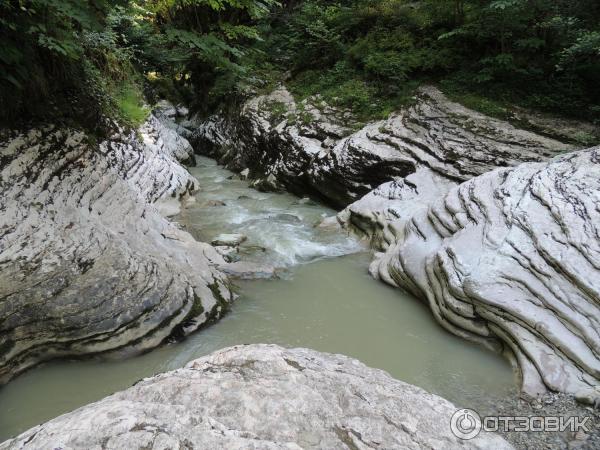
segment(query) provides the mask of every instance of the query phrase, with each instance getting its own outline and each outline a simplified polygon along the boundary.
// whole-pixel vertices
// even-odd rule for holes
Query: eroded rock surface
[[[588,403],[599,402],[600,392],[600,146],[588,150],[570,153],[546,163],[526,163],[513,168],[499,169],[474,178],[453,188],[445,195],[414,214],[404,227],[396,242],[373,263],[372,271],[388,283],[405,288],[427,301],[437,321],[453,333],[501,350],[502,346],[515,355],[522,374],[522,390],[534,396],[547,390],[569,393]]]
[[[450,418],[456,409],[450,402],[416,387],[393,379],[383,371],[369,368],[357,361],[344,356],[325,354],[306,349],[284,349],[279,346],[258,344],[228,348],[191,362],[184,368],[142,380],[132,387],[34,428],[0,445],[0,449],[68,448],[139,449],[187,448],[206,449],[393,449],[511,449],[510,445],[497,435],[483,433],[473,440],[461,441],[450,432]]]
[[[547,162],[558,155],[575,150],[572,146],[546,136],[555,136],[564,141],[573,124],[555,131],[553,122],[537,120],[529,124],[541,134],[521,130],[506,122],[487,117],[451,101],[432,86],[420,89],[413,104],[384,120],[351,132],[338,111],[312,109],[308,103],[298,105],[283,87],[272,94],[251,100],[242,109],[236,124],[219,116],[207,121],[194,136],[202,148],[229,163],[235,169],[249,168],[250,177],[273,176],[282,186],[294,192],[315,194],[344,209],[338,216],[339,223],[365,233],[379,252],[370,272],[390,284],[406,288],[429,303],[436,319],[449,331],[515,357],[523,374],[523,391],[534,396],[548,389],[573,394],[588,402],[597,401],[600,372],[598,329],[600,293],[595,279],[600,279],[599,241],[597,229],[598,193],[597,149]],[[298,121],[299,115],[317,110],[311,121]]]
[[[177,162],[193,155],[190,144],[162,120],[152,115],[136,135],[119,132],[101,144],[92,143],[83,132],[50,127],[34,129],[26,133],[4,132],[0,140],[0,357],[0,382],[5,382],[20,371],[47,359],[119,350],[126,352],[140,351],[157,345],[172,335],[182,336],[222,313],[231,296],[224,278],[212,265],[225,263],[210,245],[197,242],[163,217],[178,212],[179,199],[195,190],[198,182]]]
[[[570,147],[561,142],[516,128],[507,123],[484,116],[449,100],[434,87],[421,88],[413,104],[386,120],[372,123],[353,133],[357,125],[344,113],[322,104],[317,109],[318,99],[296,103],[288,91],[282,87],[270,94],[254,98],[245,104],[238,115],[227,118],[216,116],[203,123],[192,138],[197,151],[217,158],[236,171],[246,170],[250,178],[258,179],[259,185],[275,189],[278,185],[298,194],[313,194],[338,207],[345,207],[385,183],[405,179],[425,167],[436,176],[444,179],[440,184],[457,183],[498,167],[512,166],[525,161],[543,161]],[[357,222],[369,220],[374,228],[381,226],[376,217],[366,217],[358,213]],[[400,192],[396,186],[385,191],[388,197]],[[390,214],[385,208],[379,214]]]

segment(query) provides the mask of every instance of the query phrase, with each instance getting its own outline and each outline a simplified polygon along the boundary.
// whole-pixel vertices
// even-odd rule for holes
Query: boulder
[[[293,204],[303,205],[310,204],[314,204],[314,202],[308,197],[304,197],[299,199]]]
[[[208,200],[202,205],[205,207],[218,207],[227,206],[225,202],[220,200]]]
[[[449,402],[420,388],[395,380],[383,371],[370,368],[355,360],[341,355],[326,354],[306,349],[286,349],[273,345],[258,344],[228,348],[191,362],[184,368],[142,380],[130,388],[35,427],[0,445],[1,450],[53,448],[152,449],[177,448],[215,449],[421,449],[512,449],[499,435],[482,433],[472,440],[461,441],[450,432],[450,418],[457,408]]]
[[[223,256],[224,260],[228,262],[234,262],[238,260],[239,260],[239,248],[237,247],[225,246],[215,246],[215,250],[222,256]]]
[[[182,105],[177,105],[176,108],[177,117],[183,118],[187,118],[189,116],[190,112],[188,108],[186,106]]]
[[[212,246],[220,246],[235,247],[239,245],[247,240],[246,236],[242,234],[238,234],[232,233],[234,234],[221,234],[211,241]]]
[[[110,352],[123,356],[153,348],[172,336],[183,336],[225,312],[231,296],[225,276],[213,266],[223,260],[210,245],[198,242],[166,219],[161,212],[170,215],[176,212],[177,200],[193,192],[199,184],[179,162],[193,154],[190,144],[157,116],[151,116],[137,133],[118,130],[110,139],[98,144],[82,131],[48,126],[26,131],[3,131],[0,138],[0,275],[0,384],[43,360]]]
[[[228,275],[233,278],[246,280],[257,279],[270,279],[277,278],[277,271],[275,267],[248,261],[234,261],[227,264],[218,266],[221,270]]]
[[[324,219],[316,223],[314,227],[327,231],[341,231],[342,229],[341,225],[338,220],[337,216],[333,216],[325,217]]]
[[[253,188],[261,192],[276,192],[280,190],[277,180],[274,174],[269,174],[264,178],[259,178],[254,180],[250,185]]]
[[[498,169],[479,176],[450,189],[445,195],[419,208],[405,224],[397,239],[372,265],[372,273],[388,283],[409,290],[428,304],[438,322],[453,333],[515,356],[521,372],[523,393],[536,396],[547,391],[565,392],[590,403],[599,403],[600,397],[600,146],[591,149],[570,153],[543,163],[525,163],[513,168]]]
[[[172,103],[167,100],[161,100],[156,103],[153,111],[155,115],[161,115],[170,118],[175,118],[177,115],[177,109]]]

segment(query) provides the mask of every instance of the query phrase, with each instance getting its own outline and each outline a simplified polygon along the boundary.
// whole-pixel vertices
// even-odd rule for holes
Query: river
[[[177,219],[197,238],[209,241],[221,233],[239,232],[249,237],[240,250],[240,259],[278,267],[279,279],[236,282],[240,296],[223,319],[179,343],[167,345],[146,354],[122,361],[109,360],[57,361],[47,363],[27,372],[0,389],[0,442],[32,426],[129,386],[141,378],[182,366],[189,361],[218,349],[236,344],[257,343],[274,343],[291,347],[308,347],[327,352],[342,353],[359,359],[368,365],[386,370],[395,378],[420,386],[465,407],[487,409],[497,400],[516,393],[516,380],[510,365],[502,357],[450,334],[437,325],[425,305],[410,295],[372,279],[367,272],[370,255],[356,239],[343,233],[313,227],[315,223],[335,212],[315,202],[283,193],[262,193],[248,187],[248,183],[208,158],[199,158],[198,165],[190,171],[200,181],[201,191]]]

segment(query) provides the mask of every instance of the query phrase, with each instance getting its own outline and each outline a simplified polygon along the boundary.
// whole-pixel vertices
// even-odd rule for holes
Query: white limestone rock
[[[426,301],[438,322],[453,333],[515,355],[522,374],[522,390],[533,397],[548,390],[568,393],[592,403],[600,401],[600,146],[588,150],[570,153],[545,163],[526,163],[513,168],[499,169],[474,178],[449,190],[447,194],[414,213],[393,245],[373,263],[371,270],[388,283],[407,289]]]
[[[311,194],[345,210],[337,215],[342,224],[367,236],[379,252],[369,271],[389,284],[406,288],[427,301],[436,319],[448,330],[514,357],[523,375],[523,392],[535,395],[548,389],[574,394],[590,403],[598,400],[598,294],[594,282],[600,262],[595,259],[598,240],[593,219],[598,195],[594,179],[597,168],[595,150],[574,158],[569,170],[570,156],[545,165],[556,156],[574,150],[573,146],[548,137],[553,134],[564,141],[565,131],[554,132],[538,120],[535,126],[543,135],[519,129],[509,123],[482,115],[449,100],[434,87],[423,87],[416,95],[415,102],[385,120],[369,124],[354,133],[340,125],[340,115],[324,108],[310,124],[300,124],[286,116],[274,120],[268,103],[277,98],[293,116],[299,109],[290,95],[282,87],[275,93],[250,100],[234,118],[213,117],[194,134],[203,144],[198,147],[229,163],[231,167],[250,167],[251,174],[270,173],[287,189],[300,195]],[[531,186],[538,178],[527,171],[535,167],[552,182]],[[304,103],[304,110],[313,110],[310,102]]]
[[[157,117],[151,116],[136,134],[119,131],[110,139],[97,145],[81,131],[49,127],[33,129],[25,133],[5,130],[0,137],[0,363],[0,384],[18,373],[44,360],[112,351],[127,355],[154,347],[173,335],[180,336],[223,314],[231,297],[225,276],[213,266],[223,260],[210,245],[198,242],[163,217],[176,212],[177,200],[195,190],[198,182],[177,162],[192,155],[191,145]]]
[[[498,435],[483,433],[474,439],[461,441],[450,432],[450,418],[456,409],[451,403],[420,388],[395,380],[383,371],[367,367],[358,361],[341,355],[326,354],[306,349],[286,349],[273,345],[258,344],[228,348],[191,362],[184,368],[142,380],[130,388],[33,428],[15,438],[0,445],[0,450],[53,448],[74,449],[153,449],[176,448],[213,449],[415,449],[478,449],[503,450],[513,448]]]
[[[420,89],[413,105],[403,109],[386,120],[370,123],[354,133],[355,123],[350,122],[344,113],[321,103],[317,97],[304,101],[301,108],[283,86],[269,94],[253,98],[240,109],[239,114],[227,117],[214,116],[199,127],[192,138],[196,151],[215,157],[232,169],[239,171],[247,169],[253,178],[264,179],[269,176],[285,189],[300,195],[311,194],[324,199],[335,207],[346,207],[383,184],[404,179],[425,167],[448,184],[460,182],[498,167],[513,166],[521,162],[545,160],[571,147],[558,141],[516,128],[508,123],[485,116],[449,100],[437,89],[430,87]],[[382,224],[372,223],[375,229]],[[359,219],[364,227],[364,216]]]

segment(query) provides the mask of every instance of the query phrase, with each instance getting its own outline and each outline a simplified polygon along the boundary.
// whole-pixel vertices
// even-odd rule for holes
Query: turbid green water
[[[204,188],[198,195],[196,204],[183,213],[180,220],[199,237],[210,239],[221,232],[242,231],[249,237],[242,257],[287,268],[283,279],[239,282],[241,295],[225,318],[180,343],[163,347],[144,355],[123,361],[61,361],[45,364],[22,375],[0,390],[0,441],[41,422],[127,387],[139,379],[155,373],[180,367],[189,361],[223,347],[246,343],[273,343],[293,347],[299,346],[356,357],[368,365],[384,369],[396,378],[425,388],[463,406],[483,409],[514,391],[514,376],[508,363],[499,356],[447,333],[434,322],[427,308],[411,296],[371,279],[366,270],[370,257],[366,252],[334,257],[359,250],[360,246],[349,236],[315,229],[312,225],[324,215],[330,215],[332,211],[310,202],[305,203],[288,194],[263,194],[247,188],[245,181],[227,179],[231,173],[217,167],[210,160],[202,159],[201,166],[192,170]],[[225,201],[226,206],[207,206],[214,199]]]

